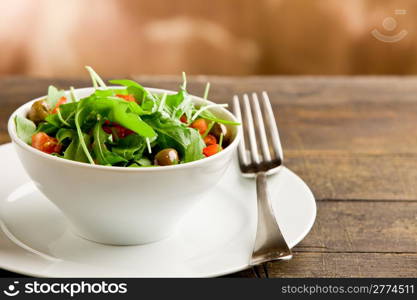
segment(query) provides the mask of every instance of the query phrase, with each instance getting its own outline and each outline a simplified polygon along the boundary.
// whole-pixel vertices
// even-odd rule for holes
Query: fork
[[[265,274],[268,275],[264,263],[274,260],[283,259],[292,259],[292,253],[284,238],[274,215],[273,209],[267,191],[267,175],[273,174],[279,171],[283,164],[283,154],[277,126],[269,99],[268,94],[264,91],[262,94],[262,107],[256,93],[252,93],[252,102],[246,93],[243,96],[242,111],[239,98],[236,94],[233,99],[233,108],[236,116],[242,124],[244,133],[238,148],[238,156],[240,168],[243,176],[256,178],[257,200],[257,204],[258,216],[256,238],[251,258],[249,263],[252,267],[263,264]]]

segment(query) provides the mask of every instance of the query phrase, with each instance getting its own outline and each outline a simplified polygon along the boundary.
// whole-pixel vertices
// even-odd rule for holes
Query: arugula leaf
[[[15,118],[16,133],[18,137],[26,143],[31,145],[31,140],[32,136],[36,131],[36,127],[35,123],[28,119],[24,117],[17,115]]]
[[[135,162],[141,166],[151,166],[152,164],[152,163],[148,158],[144,157],[140,159]]]
[[[55,107],[57,103],[60,98],[65,96],[65,91],[63,90],[59,90],[55,87],[51,85],[50,85],[48,89],[48,94],[46,99],[45,100],[48,105],[49,108],[51,109]]]
[[[147,112],[143,110],[141,106],[140,106],[135,102],[129,102],[129,109],[133,112],[140,116],[142,115],[149,114],[151,113],[149,112]]]
[[[79,141],[84,152],[88,160],[91,164],[95,164],[95,163],[92,158],[88,148],[87,146],[88,144],[83,137],[84,137],[84,135],[81,129],[79,122],[79,116],[82,111],[82,109],[80,110],[79,111],[77,106],[77,110],[75,114],[75,125]]]
[[[94,141],[93,146],[93,151],[97,160],[98,164],[103,165],[113,165],[122,162],[126,162],[127,160],[115,153],[109,151],[105,143],[108,140],[109,136],[102,128],[103,121],[96,122],[93,132],[93,137]]]
[[[136,87],[140,89],[146,90],[140,84],[132,80],[124,79],[115,79],[113,80],[109,80],[110,83],[114,84],[123,85],[121,86],[132,87],[130,86]]]
[[[183,89],[181,89],[178,93],[174,94],[167,95],[165,103],[165,107],[169,109],[171,112],[175,110],[184,100],[187,95],[188,95],[186,91]]]
[[[89,163],[88,158],[85,153],[76,131],[71,129],[62,128],[57,132],[56,137],[60,143],[64,143],[69,140],[69,144],[64,153],[63,158],[76,161]],[[82,136],[86,145],[89,145],[91,137],[84,133]]]
[[[126,138],[119,139],[116,145],[112,147],[111,151],[122,157],[127,160],[135,160],[137,161],[141,159],[144,151],[146,147],[146,143],[145,139],[140,136],[135,134],[132,134],[125,137]]]
[[[219,123],[225,124],[228,125],[240,125],[240,123],[227,120],[222,119],[217,117],[211,112],[208,110],[203,110],[199,115],[199,117],[212,121]]]
[[[123,89],[112,89],[100,90],[98,89],[92,94],[98,97],[111,97],[116,95],[117,94],[123,94],[125,93]]]
[[[165,118],[158,112],[148,116],[144,116],[144,120],[153,127],[158,134],[157,143],[161,148],[174,148],[179,151],[183,158],[183,162],[188,162],[204,158],[202,151],[205,146],[204,142],[197,130],[187,127],[183,124],[175,120]]]
[[[189,140],[190,138],[190,142],[186,149],[184,160],[184,162],[189,162],[201,159],[205,157],[203,154],[203,150],[206,146],[200,134],[197,129],[189,128],[187,127],[188,130],[190,135]]]
[[[85,66],[85,67],[89,73],[93,83],[93,85],[95,88],[96,90],[98,87],[99,84],[100,86],[100,87],[104,88],[108,87],[106,85],[99,75],[89,66]]]
[[[131,108],[135,106],[130,103],[121,99],[117,100],[112,98],[98,98],[93,95],[78,102],[80,111],[82,109],[79,119],[80,124],[85,128],[85,123],[89,120],[93,123],[97,118],[97,114],[108,119],[112,122],[115,122],[126,128],[131,130],[144,137],[148,137],[150,138],[156,136],[156,132],[135,113],[131,111]]]
[[[41,132],[45,132],[47,134],[51,136],[54,136],[60,128],[55,126],[56,125],[51,124],[47,122],[42,122],[40,123],[39,123],[35,133]]]
[[[128,93],[133,95],[138,102],[141,103],[141,106],[144,111],[147,111],[152,112],[158,103],[158,99],[142,86],[136,82],[131,80],[110,80],[109,82],[113,84],[117,84],[122,85],[127,87],[127,89]]]
[[[49,114],[45,119],[46,122],[55,126],[56,127],[61,127],[65,125],[67,125],[66,124],[62,122],[61,118],[66,122],[73,128],[75,127],[74,119],[75,117],[75,113],[77,108],[78,102],[71,102],[69,103],[60,105],[59,108],[61,119],[60,117],[57,113],[53,114]]]

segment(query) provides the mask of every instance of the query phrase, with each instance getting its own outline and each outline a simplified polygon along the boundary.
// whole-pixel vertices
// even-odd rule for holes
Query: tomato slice
[[[57,108],[58,109],[60,105],[65,104],[67,102],[67,98],[63,96],[63,97],[60,98],[57,102],[53,110],[52,111],[53,114],[57,112]]]
[[[216,137],[210,134],[208,134],[205,138],[204,136],[204,141],[207,146],[217,144],[217,140]]]
[[[62,146],[58,141],[56,138],[51,137],[44,132],[40,132],[35,134],[32,136],[32,147],[33,147],[41,151],[49,154],[54,153],[59,153],[61,150]]]
[[[124,127],[117,124],[113,127],[116,129],[117,134],[119,138],[123,138],[134,133],[134,131],[132,131]]]
[[[187,123],[187,121],[188,123],[187,118],[185,114],[180,117],[180,121],[183,123]]]
[[[196,120],[189,126],[198,130],[200,134],[204,134],[208,128],[208,126],[206,120],[200,118]]]
[[[208,146],[203,149],[203,154],[207,157],[211,156],[221,151],[223,149],[217,144],[213,144]]]
[[[126,95],[122,94],[116,94],[116,96],[125,100],[129,102],[136,102],[136,100],[134,96],[130,94]]]
[[[111,123],[110,121],[106,120],[102,127],[105,132],[109,134],[117,135],[116,139],[117,138],[123,138],[129,135],[134,133],[134,131],[132,131],[116,123]]]

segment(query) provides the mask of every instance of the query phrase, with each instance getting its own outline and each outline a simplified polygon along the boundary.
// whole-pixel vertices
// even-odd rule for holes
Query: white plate
[[[60,211],[39,192],[23,170],[11,144],[0,146],[0,163],[2,171],[0,183],[0,226],[0,267],[14,272],[41,277],[211,277],[232,273],[247,268],[256,230],[256,196],[254,180],[244,178],[240,175],[236,161],[229,169],[221,181],[212,192],[208,193],[185,218],[176,233],[168,239],[156,243],[139,246],[107,246],[85,240],[73,234],[68,228],[65,220]],[[269,177],[270,194],[280,227],[291,248],[305,237],[313,225],[316,214],[316,206],[314,198],[309,188],[299,177],[284,167],[279,174]]]

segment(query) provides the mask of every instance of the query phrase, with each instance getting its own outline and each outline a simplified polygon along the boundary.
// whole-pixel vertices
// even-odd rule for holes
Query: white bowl
[[[33,100],[19,107],[11,116],[8,122],[8,130],[19,158],[25,169],[40,191],[64,213],[75,233],[87,239],[105,244],[124,245],[142,244],[157,241],[167,237],[173,232],[184,215],[219,181],[229,165],[237,147],[241,134],[241,126],[233,126],[233,140],[223,151],[210,157],[184,164],[152,168],[129,168],[93,165],[67,160],[44,153],[28,145],[17,137],[14,119],[16,115],[26,116],[32,103],[46,96]],[[216,107],[211,111],[218,116],[229,120],[236,121],[235,117],[225,109]],[[76,96],[80,98],[88,96],[93,92],[93,88],[75,89]],[[193,101],[198,104],[213,103],[193,95]],[[148,89],[154,93],[174,92],[158,89]]]

